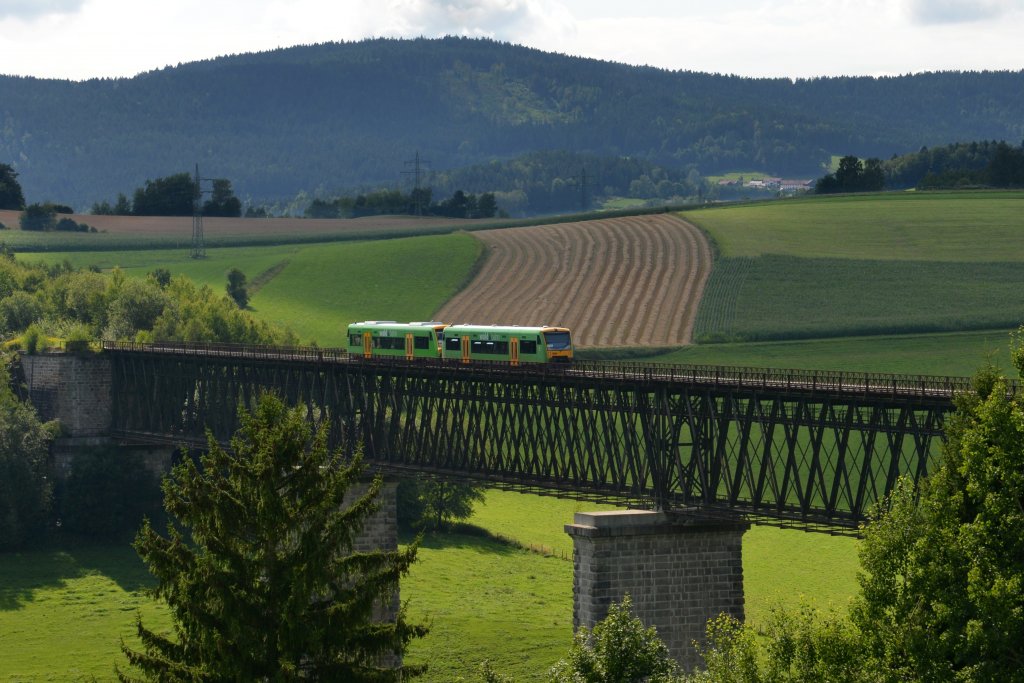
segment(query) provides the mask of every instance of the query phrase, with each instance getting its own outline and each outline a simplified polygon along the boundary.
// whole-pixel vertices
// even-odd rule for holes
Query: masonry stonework
[[[109,435],[112,421],[112,372],[109,360],[100,355],[79,355],[64,353],[45,353],[32,355],[23,355],[21,361],[26,385],[30,399],[43,420],[60,419],[64,435],[68,437],[93,437]]]
[[[633,510],[575,514],[574,524],[564,527],[574,542],[574,628],[590,628],[607,616],[610,605],[621,601],[626,593],[631,596],[636,613],[646,626],[654,626],[676,660],[687,670],[693,670],[701,661],[692,643],[704,641],[707,621],[723,612],[740,620],[744,618],[744,605],[741,540],[749,525],[744,522],[694,521],[662,512]]]

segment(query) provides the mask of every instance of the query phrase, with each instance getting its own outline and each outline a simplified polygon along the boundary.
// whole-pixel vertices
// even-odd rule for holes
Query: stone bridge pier
[[[723,613],[742,620],[744,616],[744,603],[741,540],[749,524],[741,521],[698,520],[663,512],[630,510],[575,514],[574,524],[564,526],[574,543],[574,628],[590,628],[607,616],[609,607],[629,593],[637,615],[646,626],[655,626],[671,655],[687,670],[692,670],[701,662],[693,641],[704,642],[707,621]]]

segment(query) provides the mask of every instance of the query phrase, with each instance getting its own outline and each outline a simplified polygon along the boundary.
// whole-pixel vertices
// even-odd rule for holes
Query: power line
[[[405,170],[400,173],[405,176],[412,176],[414,186],[412,196],[415,208],[416,215],[423,215],[423,194],[421,191],[422,178],[424,174],[423,166],[430,164],[429,160],[421,159],[418,149],[413,160],[408,160],[403,163],[407,168],[412,164],[413,170]]]
[[[201,259],[206,257],[201,200],[203,193],[212,194],[212,190],[202,190],[201,181],[206,181],[213,182],[213,178],[200,178],[198,163],[196,163],[194,179],[195,185],[195,192],[193,196],[193,228],[191,254],[192,259]]]
[[[588,184],[588,178],[585,166],[581,166],[581,171],[579,176],[571,176],[567,179],[571,181],[579,188],[580,194],[580,208],[581,212],[587,212],[590,207],[590,195],[589,197],[590,188]]]

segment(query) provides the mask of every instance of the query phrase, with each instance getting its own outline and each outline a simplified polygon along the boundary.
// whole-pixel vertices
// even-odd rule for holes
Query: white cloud
[[[1024,3],[1020,0],[908,0],[907,9],[912,22],[925,25],[973,22],[994,19],[1004,16],[1012,11],[1024,9]]]
[[[0,20],[11,18],[30,21],[46,15],[75,13],[80,10],[86,0],[0,0]]]
[[[572,17],[564,6],[552,0],[391,0],[386,7],[390,23],[389,35],[408,37],[417,36],[434,37],[448,35],[483,37],[520,42],[532,36],[558,34],[572,31],[573,25]]]

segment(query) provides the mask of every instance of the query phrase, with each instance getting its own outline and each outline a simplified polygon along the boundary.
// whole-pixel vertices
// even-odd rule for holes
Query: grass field
[[[688,211],[682,214],[705,230],[717,247],[718,256],[697,315],[694,336],[698,342],[745,341],[1008,328],[1024,321],[1024,301],[1016,293],[1024,276],[1024,192],[968,192],[962,193],[900,193],[858,196],[816,197]]]
[[[731,365],[752,367],[834,370],[953,376],[970,376],[989,359],[1010,377],[1017,376],[1009,355],[1011,329],[959,333],[860,337],[772,342],[711,344],[686,347],[663,354],[643,358],[644,361],[691,364]]]
[[[758,257],[726,258],[719,260],[713,270],[695,322],[694,337],[699,342],[816,338],[855,335],[912,333],[1007,328],[1024,320],[1024,298],[1018,295],[1024,278],[1024,262],[945,262],[798,258],[790,256],[766,255]]]
[[[777,254],[807,258],[843,258],[877,260],[975,262],[1024,261],[1024,192],[951,192],[947,193],[897,193],[876,195],[794,198],[781,201],[733,205],[683,212],[683,217],[705,230],[715,241],[722,257],[752,257],[767,254]]]
[[[482,249],[478,240],[462,232],[456,234],[358,242],[344,242],[310,245],[208,249],[206,259],[190,259],[187,252],[160,250],[104,252],[62,252],[20,255],[23,260],[53,263],[66,259],[76,266],[121,267],[127,274],[142,277],[158,267],[167,268],[174,275],[183,275],[223,292],[228,269],[239,267],[250,280],[278,265],[284,267],[251,298],[250,307],[257,318],[293,329],[303,342],[314,340],[322,346],[342,346],[347,322],[370,319],[428,320],[468,277]]]
[[[431,622],[431,634],[410,649],[409,662],[427,662],[431,668],[424,681],[446,683],[463,676],[470,681],[483,659],[520,681],[541,681],[547,669],[567,652],[572,632],[572,565],[570,540],[563,530],[575,511],[608,508],[588,503],[491,490],[472,520],[476,525],[525,545],[542,546],[555,556],[545,556],[479,535],[441,534],[428,536],[401,591],[413,620]],[[166,611],[141,594],[152,578],[127,544],[70,550],[0,554],[0,681],[30,681],[113,680],[113,665],[123,661],[117,645],[121,636],[133,645],[133,621],[139,609],[147,625],[169,628]],[[754,624],[765,617],[770,606],[808,603],[826,609],[843,609],[855,591],[857,541],[769,527],[753,527],[744,538],[744,566],[747,616]],[[792,562],[794,557],[814,557],[813,561]]]

